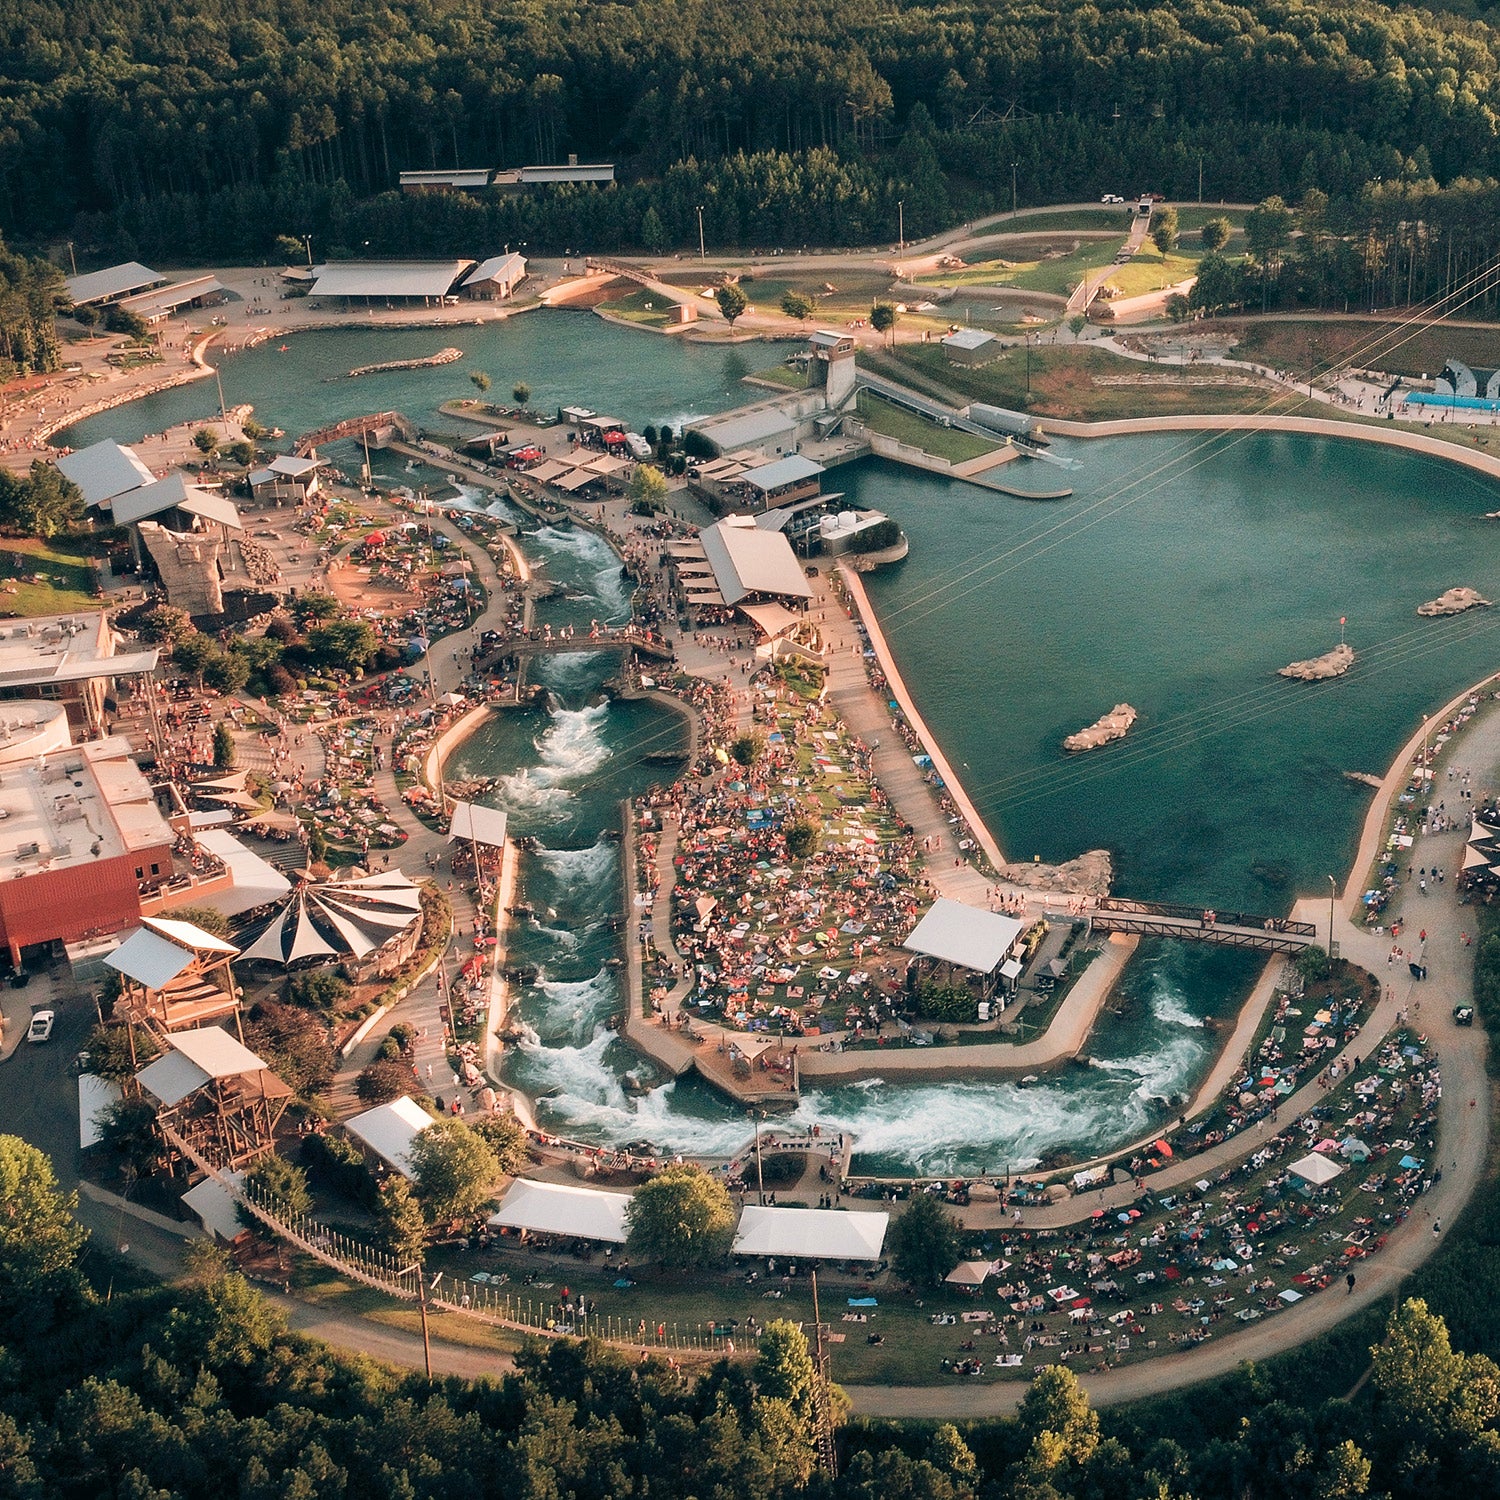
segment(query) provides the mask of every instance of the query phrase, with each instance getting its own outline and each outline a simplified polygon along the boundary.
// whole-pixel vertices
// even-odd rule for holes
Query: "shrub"
[[[356,1094],[363,1103],[373,1106],[385,1103],[413,1091],[415,1087],[413,1071],[407,1064],[391,1059],[377,1058],[360,1073],[356,1081]]]

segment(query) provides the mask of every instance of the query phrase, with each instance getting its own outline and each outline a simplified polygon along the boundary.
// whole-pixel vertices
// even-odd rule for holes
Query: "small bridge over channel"
[[[400,412],[386,411],[378,413],[348,418],[340,422],[314,431],[297,438],[292,449],[295,456],[305,457],[314,449],[328,443],[347,438],[358,438],[368,435],[376,446],[384,446],[392,436],[399,436],[410,442],[417,433],[412,423]]]
[[[1093,931],[1167,937],[1272,953],[1297,953],[1316,940],[1317,931],[1314,925],[1285,919],[1177,905],[1102,897],[1089,914]]]
[[[642,656],[666,663],[675,659],[675,650],[671,645],[657,638],[650,638],[632,628],[614,633],[591,637],[557,637],[517,638],[509,640],[481,655],[476,664],[479,671],[489,671],[509,661],[549,654],[572,654],[592,651],[633,650]]]

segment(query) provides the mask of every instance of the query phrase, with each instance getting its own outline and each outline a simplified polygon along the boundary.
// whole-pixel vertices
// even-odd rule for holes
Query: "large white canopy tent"
[[[470,802],[458,801],[453,805],[448,836],[449,842],[462,839],[501,849],[506,841],[508,815],[502,810]]]
[[[871,1261],[879,1260],[890,1216],[883,1212],[856,1212],[747,1206],[742,1212],[733,1248],[734,1254],[812,1259]]]
[[[303,959],[346,956],[364,958],[407,930],[421,917],[420,889],[398,870],[344,880],[300,884],[240,956],[289,966]]]
[[[411,1148],[417,1137],[434,1123],[434,1119],[410,1097],[403,1096],[349,1118],[344,1123],[345,1129],[391,1168],[409,1179],[413,1176],[410,1155]]]
[[[1291,1174],[1317,1187],[1326,1186],[1344,1172],[1345,1168],[1325,1155],[1314,1152],[1302,1158],[1290,1166],[1289,1170]]]
[[[496,1213],[490,1216],[489,1225],[622,1245],[628,1237],[626,1214],[631,1201],[631,1195],[568,1185],[520,1179],[513,1183]]]

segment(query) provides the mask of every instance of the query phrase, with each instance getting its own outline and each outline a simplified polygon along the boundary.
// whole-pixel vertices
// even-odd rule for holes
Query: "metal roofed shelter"
[[[819,494],[824,467],[801,455],[791,454],[770,464],[749,469],[737,477],[737,482],[749,487],[764,508],[805,500]]]
[[[733,1254],[826,1260],[879,1261],[890,1217],[888,1213],[747,1206],[742,1212],[733,1248]]]
[[[740,612],[749,618],[768,640],[774,640],[784,635],[800,621],[800,616],[774,601],[760,604],[743,604],[739,606]]]
[[[228,871],[232,884],[228,889],[201,893],[195,897],[194,904],[208,906],[231,918],[283,898],[292,890],[292,882],[282,871],[245,846],[237,837],[220,827],[205,825],[194,830],[194,838],[198,845],[221,861]]]
[[[192,1211],[208,1234],[217,1236],[230,1244],[249,1231],[239,1216],[235,1196],[213,1177],[205,1177],[182,1196],[180,1202]],[[238,1187],[243,1178],[241,1173],[229,1173],[229,1178]]]
[[[621,1245],[628,1239],[627,1212],[632,1200],[629,1194],[523,1179],[516,1180],[509,1189],[498,1210],[487,1219],[491,1226]]]
[[[944,1279],[947,1284],[960,1287],[975,1288],[982,1287],[985,1280],[995,1273],[996,1267],[993,1261],[972,1260],[961,1262]]]
[[[161,918],[145,917],[140,928],[104,959],[107,965],[121,975],[122,989],[117,1006],[131,1022],[152,1025],[169,1033],[232,1015],[239,1028],[239,1006],[231,964],[240,950],[191,923]]]
[[[534,185],[580,183],[604,183],[613,182],[615,177],[615,166],[611,163],[579,163],[573,158],[566,164],[525,166],[518,169],[518,180],[523,184]]]
[[[1003,352],[1003,347],[993,334],[979,329],[963,328],[945,337],[940,341],[949,364],[975,367],[991,362]]]
[[[742,447],[779,454],[795,448],[797,419],[779,406],[766,406],[741,413],[709,418],[689,424],[723,456]]]
[[[471,259],[440,261],[346,262],[321,266],[310,290],[311,297],[336,297],[366,300],[418,300],[426,304],[445,299],[460,278],[475,264]]]
[[[248,476],[253,494],[258,498],[267,493],[276,499],[286,498],[303,501],[317,494],[319,486],[319,472],[326,463],[314,454],[306,456],[289,454],[276,456],[264,467],[253,472]]]
[[[75,305],[107,302],[164,281],[165,277],[137,262],[132,261],[90,273],[66,278],[65,282],[70,296]]]
[[[409,1150],[417,1137],[434,1123],[434,1119],[409,1096],[401,1097],[356,1115],[344,1122],[345,1130],[390,1168],[410,1180],[413,1176]]]
[[[461,287],[469,297],[484,300],[504,300],[510,298],[527,274],[527,261],[519,252],[511,252],[483,260],[464,280]]]
[[[135,1083],[159,1102],[158,1124],[174,1154],[182,1154],[173,1137],[218,1168],[239,1169],[274,1149],[274,1130],[292,1096],[292,1090],[268,1068],[265,1062],[220,1028],[210,1027],[169,1036],[165,1053],[137,1073]]]
[[[228,290],[216,277],[204,276],[158,288],[120,299],[119,307],[140,317],[149,324],[162,321],[181,308],[214,305],[228,300]]]
[[[132,448],[107,439],[56,459],[55,464],[59,471],[79,488],[87,506],[101,505],[122,494],[155,483],[155,476]]]
[[[403,192],[424,192],[454,190],[474,190],[487,188],[491,180],[491,169],[486,167],[469,169],[403,171],[399,173],[399,186]]]
[[[235,529],[244,529],[237,508],[232,501],[201,487],[189,484],[182,474],[175,473],[115,497],[111,506],[115,524],[126,525],[175,510]]]
[[[791,546],[783,534],[758,529],[750,517],[731,517],[701,530],[698,537],[724,600],[734,606],[754,595],[783,599],[810,599],[813,591]]]
[[[940,897],[933,903],[901,946],[917,956],[918,967],[928,964],[946,966],[950,971],[961,970],[980,979],[982,998],[991,998],[1015,943],[1024,930],[1024,924],[1017,919]]]

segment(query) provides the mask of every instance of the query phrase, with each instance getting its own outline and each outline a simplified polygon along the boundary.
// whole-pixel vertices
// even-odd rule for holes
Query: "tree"
[[[194,631],[186,611],[174,606],[164,604],[155,607],[144,614],[134,625],[135,632],[146,643],[164,643],[172,645]]]
[[[979,1471],[976,1457],[952,1423],[942,1423],[934,1430],[928,1447],[927,1460],[956,1483],[971,1489],[979,1482]]]
[[[785,1402],[793,1411],[804,1418],[811,1414],[814,1394],[815,1372],[806,1337],[799,1326],[785,1319],[774,1319],[765,1324],[760,1337],[754,1372],[754,1381],[759,1394]]]
[[[251,669],[250,662],[240,653],[219,651],[205,665],[203,675],[205,683],[219,693],[228,695],[238,692],[248,681]]]
[[[337,1062],[328,1026],[308,1009],[269,1000],[258,1000],[248,1012],[245,1024],[246,1041],[301,1098],[309,1099],[329,1088],[335,1075]]]
[[[901,1277],[917,1286],[938,1286],[960,1260],[960,1225],[933,1194],[916,1193],[905,1210],[889,1229],[893,1264]]]
[[[800,818],[790,822],[785,826],[783,833],[788,855],[795,859],[805,859],[814,851],[817,841],[817,826],[810,819]]]
[[[0,1136],[0,1331],[8,1344],[16,1333],[33,1336],[64,1309],[81,1305],[85,1286],[76,1270],[76,1261],[87,1235],[75,1220],[76,1194],[60,1193],[50,1160],[44,1153],[15,1136]]]
[[[1169,319],[1175,323],[1183,323],[1191,317],[1192,311],[1192,305],[1188,297],[1180,293],[1173,293],[1166,298],[1164,309]]]
[[[512,396],[517,405],[524,407],[529,401],[531,397],[531,388],[524,381],[517,381],[512,389]]]
[[[742,767],[749,768],[757,761],[764,751],[766,742],[762,736],[755,733],[747,732],[737,736],[730,744],[730,754],[732,759]]]
[[[307,639],[307,648],[313,659],[320,666],[342,670],[354,675],[360,673],[377,651],[379,643],[371,625],[364,620],[346,618],[332,620],[311,630]]]
[[[418,1196],[429,1223],[444,1223],[471,1215],[490,1200],[501,1173],[496,1154],[487,1141],[458,1119],[451,1118],[437,1121],[419,1134],[409,1150],[410,1162]]]
[[[1317,1476],[1313,1500],[1357,1500],[1368,1493],[1372,1467],[1356,1443],[1348,1438],[1325,1455]]]
[[[1021,1496],[1073,1493],[1072,1477],[1093,1457],[1099,1446],[1099,1422],[1071,1369],[1058,1364],[1038,1372],[1018,1410],[1015,1420],[1019,1434],[1029,1442],[1025,1455],[1006,1472],[1006,1493]]]
[[[231,770],[234,766],[236,758],[236,747],[233,734],[227,722],[221,721],[215,728],[213,740],[213,761],[215,769],[223,771]]]
[[[633,473],[629,489],[629,495],[635,514],[653,515],[665,505],[668,493],[667,481],[659,469],[650,464],[638,463]]]
[[[1329,977],[1331,966],[1327,950],[1319,944],[1313,943],[1302,948],[1295,961],[1295,965],[1304,982],[1313,983],[1320,983]]]
[[[10,533],[46,540],[68,531],[83,518],[82,493],[53,466],[36,459],[25,477],[0,469],[0,526]]]
[[[206,906],[187,906],[173,909],[172,919],[188,922],[215,937],[222,939],[228,939],[230,929],[228,920],[224,914],[215,908]]]
[[[1191,306],[1211,316],[1227,308],[1240,305],[1244,299],[1244,275],[1240,266],[1216,251],[1203,255],[1199,262],[1196,278],[1188,295]]]
[[[789,291],[781,298],[781,307],[786,316],[803,322],[812,316],[815,309],[813,301],[805,295],[794,291]]]
[[[471,1129],[486,1142],[494,1153],[501,1175],[517,1176],[525,1167],[529,1158],[527,1136],[524,1125],[513,1113],[483,1113],[472,1122]]]
[[[641,221],[640,234],[640,242],[648,251],[659,252],[666,244],[666,237],[661,218],[654,204],[648,207]]]
[[[303,261],[306,254],[306,246],[305,242],[289,235],[279,234],[274,237],[272,248],[275,259],[288,263]]]
[[[219,438],[213,430],[207,427],[203,427],[196,430],[193,435],[193,444],[206,460],[212,460],[217,453],[219,446]]]
[[[871,326],[880,334],[891,333],[893,340],[897,319],[897,310],[894,304],[887,302],[876,302],[872,307],[870,317]]]
[[[1087,317],[1081,313],[1075,313],[1068,319],[1068,326],[1075,339],[1079,339],[1087,325]]]
[[[381,1184],[377,1194],[375,1209],[376,1220],[375,1237],[377,1247],[404,1267],[413,1264],[420,1266],[425,1256],[426,1225],[421,1208],[406,1179],[398,1173],[392,1173]]]
[[[160,1047],[146,1029],[125,1024],[100,1024],[91,1032],[84,1049],[88,1057],[88,1071],[108,1082],[123,1083],[160,1054]]]
[[[128,1176],[139,1177],[149,1175],[156,1167],[161,1157],[162,1141],[157,1128],[157,1111],[147,1098],[140,1096],[121,1098],[108,1109],[100,1123],[100,1146],[105,1153],[116,1159],[121,1170]]]
[[[313,822],[308,828],[306,847],[309,859],[316,864],[326,864],[329,852],[327,839],[320,826]]]
[[[245,439],[239,439],[230,444],[225,451],[229,459],[237,465],[248,468],[250,464],[254,462],[256,451],[253,443]]]
[[[403,1062],[377,1058],[361,1071],[356,1080],[355,1091],[361,1102],[373,1106],[388,1102],[413,1091],[416,1086],[411,1067]]]
[[[1152,240],[1161,255],[1165,258],[1178,243],[1179,229],[1178,215],[1175,208],[1168,207],[1161,210],[1154,216],[1151,231]]]
[[[286,1003],[326,1014],[333,1014],[339,1011],[352,992],[350,984],[332,968],[321,968],[299,972],[288,979],[284,991]]]
[[[1223,249],[1232,236],[1232,225],[1228,219],[1222,216],[1209,219],[1201,226],[1199,233],[1201,244],[1206,251],[1215,252]]]
[[[716,289],[714,299],[721,313],[732,328],[737,319],[744,314],[749,305],[747,295],[737,282],[729,282]]]
[[[274,1211],[303,1216],[311,1210],[312,1202],[305,1174],[301,1169],[275,1153],[263,1156],[246,1171],[247,1181],[270,1199]]]
[[[329,621],[341,613],[341,607],[336,597],[327,591],[309,590],[300,594],[290,602],[290,611],[298,627],[304,630],[312,623]]]
[[[488,374],[479,370],[469,372],[469,379],[476,389],[482,394],[487,392],[491,386],[491,380]]]
[[[172,659],[177,666],[194,675],[201,687],[205,668],[218,653],[217,644],[209,637],[195,631],[180,638],[173,646]]]
[[[734,1210],[725,1184],[694,1165],[675,1165],[663,1169],[637,1190],[627,1210],[628,1250],[634,1257],[674,1268],[703,1267],[721,1260],[729,1249],[735,1225]]]

